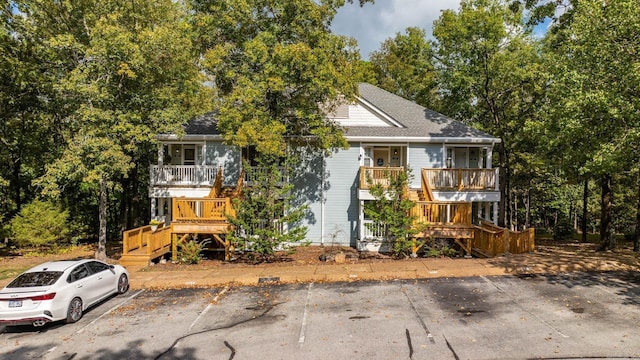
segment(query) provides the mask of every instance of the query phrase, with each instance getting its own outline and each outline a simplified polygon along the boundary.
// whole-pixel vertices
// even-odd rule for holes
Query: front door
[[[378,147],[374,148],[374,166],[377,167],[385,167],[389,166],[389,148],[387,147]]]

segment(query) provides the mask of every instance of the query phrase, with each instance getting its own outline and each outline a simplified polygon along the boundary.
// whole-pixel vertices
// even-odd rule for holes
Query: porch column
[[[164,154],[163,147],[164,147],[162,143],[160,143],[158,144],[157,155],[157,164],[160,166],[164,165],[163,164],[163,152]]]
[[[496,226],[498,223],[498,202],[494,202],[493,205],[493,216],[492,221]]]
[[[484,211],[483,218],[487,220],[491,219],[492,216],[491,211],[491,203],[487,202],[485,202],[484,205]]]
[[[153,219],[156,217],[157,213],[157,209],[156,204],[157,198],[152,197],[150,200],[151,201],[150,206],[150,218]]]
[[[158,215],[159,217],[163,217],[165,215],[164,210],[166,201],[165,198],[158,198]]]

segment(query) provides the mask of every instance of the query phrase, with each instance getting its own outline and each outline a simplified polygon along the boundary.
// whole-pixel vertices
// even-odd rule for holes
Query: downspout
[[[325,208],[325,176],[326,178],[325,169],[326,155],[323,155],[322,160],[321,184],[321,211],[320,215],[321,219],[320,218],[321,228],[321,240],[320,245],[322,246],[324,245],[325,231],[325,223],[324,225],[325,218],[324,214]]]

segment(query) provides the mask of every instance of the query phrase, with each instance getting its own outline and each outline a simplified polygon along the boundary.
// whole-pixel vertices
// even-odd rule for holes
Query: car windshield
[[[10,283],[7,287],[10,288],[35,287],[40,286],[49,286],[55,283],[61,276],[64,272],[56,271],[45,271],[41,272],[34,272],[24,273],[19,276]]]

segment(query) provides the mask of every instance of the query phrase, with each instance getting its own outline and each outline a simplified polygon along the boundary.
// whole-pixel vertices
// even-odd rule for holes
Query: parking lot
[[[341,283],[319,283],[288,285],[268,284],[256,287],[229,287],[154,291],[138,289],[112,298],[86,313],[83,319],[73,325],[54,324],[39,328],[28,327],[0,328],[0,354],[3,359],[371,359],[489,359],[640,358],[640,277],[635,271],[606,273],[453,278]]]

